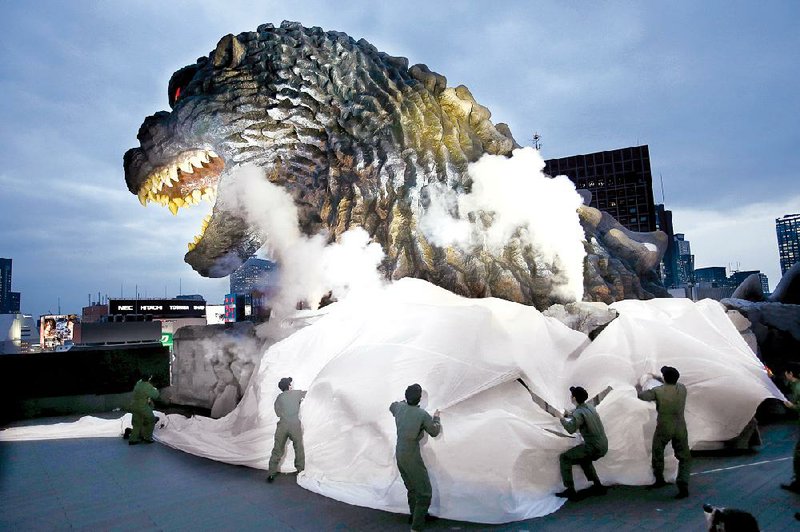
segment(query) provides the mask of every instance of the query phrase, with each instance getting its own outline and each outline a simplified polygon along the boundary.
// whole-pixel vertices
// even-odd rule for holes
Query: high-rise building
[[[254,292],[267,293],[271,292],[277,284],[277,264],[271,261],[252,257],[243,262],[245,263],[230,275],[230,290],[231,294],[250,294]]]
[[[675,261],[676,267],[675,271],[676,275],[676,286],[686,286],[694,283],[694,257],[691,253],[690,241],[684,239],[684,234],[680,233],[674,235],[674,240],[676,252],[676,256]]]
[[[766,275],[757,270],[745,271],[733,271],[729,277],[726,267],[703,267],[694,270],[694,285],[692,297],[696,300],[708,298],[718,300],[731,297],[737,288],[749,277],[754,274],[758,275],[761,289],[765,295],[769,293],[769,288],[768,279]]]
[[[240,321],[244,319],[257,322],[269,320],[271,300],[278,291],[278,267],[276,263],[268,260],[251,257],[230,276],[230,293],[226,297],[226,321]]]
[[[705,267],[703,268],[696,268],[694,271],[694,278],[696,283],[707,283],[716,286],[728,286],[728,279],[726,267]]]
[[[545,161],[545,173],[552,176],[565,175],[575,184],[576,188],[589,190],[592,194],[590,206],[609,213],[625,227],[634,231],[656,231],[656,214],[653,197],[649,152],[648,146],[644,145],[582,155],[577,155]]]
[[[789,214],[775,220],[781,269],[781,275],[785,274],[792,266],[800,260],[800,214]]]
[[[0,258],[0,313],[18,313],[20,310],[20,292],[11,292],[12,272],[12,259],[8,258]]]
[[[769,294],[769,286],[768,277],[759,270],[751,270],[749,271],[733,271],[728,279],[730,286],[736,288],[749,277],[754,274],[758,274],[763,294]]]
[[[678,286],[676,273],[677,265],[676,261],[677,253],[672,220],[672,211],[665,209],[664,204],[658,204],[655,209],[656,217],[656,228],[666,234],[668,238],[667,242],[667,247],[661,261],[660,265],[661,279],[666,289],[677,287]]]

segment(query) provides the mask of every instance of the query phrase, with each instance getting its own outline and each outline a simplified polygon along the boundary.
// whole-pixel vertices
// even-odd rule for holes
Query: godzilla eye
[[[172,108],[182,96],[186,96],[192,92],[187,90],[187,89],[198,70],[198,65],[190,65],[179,70],[172,75],[168,85],[168,92],[169,104]]]

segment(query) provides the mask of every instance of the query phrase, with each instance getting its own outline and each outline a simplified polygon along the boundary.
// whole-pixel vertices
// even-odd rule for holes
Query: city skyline
[[[2,81],[3,86],[0,197],[3,211],[0,256],[14,259],[13,291],[21,293],[21,310],[34,316],[52,311],[77,312],[95,296],[132,297],[137,284],[142,298],[200,292],[211,303],[220,303],[228,288],[229,279],[205,280],[181,260],[205,212],[200,208],[174,217],[163,208],[143,208],[124,186],[122,153],[138,144],[135,134],[144,117],[167,108],[167,83],[171,73],[209,53],[224,34],[255,30],[259,24],[287,19],[368,40],[380,50],[427,66],[447,77],[449,86],[466,85],[479,103],[491,109],[493,122],[507,122],[519,144],[530,146],[534,132],[540,133],[544,159],[649,144],[655,201],[673,211],[674,229],[691,241],[697,267],[739,265],[740,270],[761,270],[774,288],[781,277],[774,219],[800,211],[800,189],[796,184],[798,132],[793,121],[800,108],[794,59],[800,47],[794,23],[800,13],[797,3],[776,2],[761,10],[743,2],[673,3],[664,6],[615,3],[582,6],[509,2],[502,10],[475,2],[452,6],[418,2],[383,5],[359,1],[335,6],[320,2],[170,2],[39,2],[32,4],[14,1],[5,4]]]

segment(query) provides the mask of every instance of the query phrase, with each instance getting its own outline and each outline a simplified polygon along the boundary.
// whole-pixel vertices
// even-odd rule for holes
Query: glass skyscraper
[[[800,214],[789,214],[777,219],[776,220],[776,228],[781,270],[782,275],[786,273],[792,266],[800,260]]]

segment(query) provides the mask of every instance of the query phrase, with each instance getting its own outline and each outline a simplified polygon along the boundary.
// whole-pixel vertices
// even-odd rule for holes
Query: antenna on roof
[[[661,187],[662,197],[662,204],[666,205],[665,204],[665,198],[663,180],[663,176],[660,172],[659,174]]]

